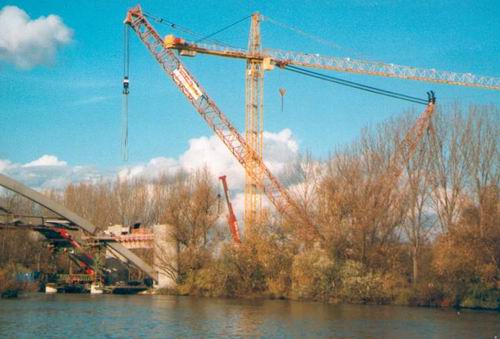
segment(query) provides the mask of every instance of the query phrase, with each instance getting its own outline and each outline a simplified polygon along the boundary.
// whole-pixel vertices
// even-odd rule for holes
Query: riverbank
[[[157,295],[199,297],[203,297],[215,299],[220,299],[249,300],[253,301],[276,300],[283,300],[297,302],[316,302],[324,304],[337,305],[373,305],[396,306],[451,309],[462,309],[484,311],[500,312],[500,291],[496,291],[496,296],[489,296],[490,299],[466,299],[462,301],[457,300],[453,303],[448,299],[434,300],[430,302],[429,300],[418,299],[417,296],[418,291],[413,291],[409,288],[406,292],[405,297],[401,296],[392,301],[378,302],[363,300],[343,300],[339,298],[332,298],[328,300],[296,299],[283,296],[278,297],[268,294],[254,294],[235,296],[216,296],[204,294],[197,294],[181,293],[182,290],[176,289],[159,289],[155,290],[151,290],[146,294]]]
[[[137,294],[144,295],[173,296],[188,297],[199,297],[212,299],[252,301],[281,300],[295,302],[302,302],[306,303],[311,302],[334,305],[350,305],[395,306],[420,307],[427,308],[458,309],[500,312],[500,308],[498,300],[500,300],[500,293],[496,304],[490,303],[485,303],[480,300],[468,300],[459,304],[450,304],[446,302],[430,304],[420,303],[402,303],[397,301],[392,303],[356,302],[349,302],[339,299],[334,299],[327,301],[320,301],[301,299],[295,299],[284,297],[277,298],[271,295],[258,294],[238,296],[215,296],[199,295],[181,294],[177,289],[148,289]],[[5,299],[31,296],[36,289],[31,287],[24,290],[22,288],[1,290],[1,297]],[[112,293],[115,294],[132,294],[130,293]]]

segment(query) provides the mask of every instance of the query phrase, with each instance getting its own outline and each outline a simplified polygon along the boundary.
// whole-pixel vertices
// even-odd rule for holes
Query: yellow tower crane
[[[264,68],[262,62],[257,58],[246,58],[246,70],[245,77],[246,81],[245,92],[245,138],[248,143],[255,151],[258,158],[262,159],[263,155],[263,88]],[[254,178],[246,172],[245,182],[244,207],[244,217],[245,227],[249,228],[260,220],[262,209],[262,193],[260,190],[262,179],[260,172],[258,170],[258,164],[256,160],[251,157],[246,160],[254,173],[259,173]],[[258,13],[254,13],[251,18],[251,24],[248,48],[248,54],[257,56],[261,54],[261,46],[260,23],[261,17]]]
[[[250,227],[258,220],[262,206],[261,193],[267,196],[280,213],[292,220],[307,226],[306,231],[312,236],[318,236],[319,232],[293,200],[287,191],[267,168],[262,158],[263,142],[262,138],[263,122],[263,82],[264,70],[271,70],[276,66],[298,73],[354,87],[427,105],[426,109],[419,118],[416,124],[408,133],[399,148],[404,147],[412,152],[428,127],[435,107],[435,99],[433,93],[427,101],[359,84],[311,71],[301,67],[313,68],[360,74],[472,87],[496,90],[500,90],[500,78],[474,75],[470,73],[459,73],[368,61],[276,50],[262,49],[260,35],[260,14],[256,13],[252,15],[249,45],[248,51],[221,45],[190,42],[168,34],[163,40],[150,23],[139,5],[128,11],[125,21],[136,33],[158,62],[211,128],[245,169],[246,176],[245,195],[245,228]],[[194,56],[198,53],[241,59],[246,60],[246,131],[244,139],[174,53],[176,49],[180,55]],[[389,172],[396,178],[401,175],[402,164],[395,160]],[[398,160],[397,153],[393,158]]]

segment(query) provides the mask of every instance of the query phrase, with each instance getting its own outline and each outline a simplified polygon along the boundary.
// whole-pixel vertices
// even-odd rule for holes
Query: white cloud
[[[202,168],[207,167],[215,178],[225,174],[228,179],[229,189],[242,190],[244,186],[245,176],[243,168],[229,151],[225,145],[214,135],[208,137],[204,136],[197,138],[190,139],[188,142],[188,148],[178,159],[161,157],[151,159],[147,164],[141,164],[122,168],[118,173],[120,178],[128,178],[130,179],[142,177],[148,179],[152,179],[164,174],[172,174],[179,170],[183,170],[187,172],[192,172]],[[287,165],[291,163],[298,156],[298,144],[293,135],[291,129],[285,129],[277,133],[269,132],[264,132],[264,159],[270,159],[265,161],[271,172],[279,176]]]
[[[244,187],[245,175],[243,168],[237,161],[224,144],[213,134],[210,138],[202,137],[189,140],[189,148],[180,158],[180,163],[183,169],[188,171],[206,166],[215,176],[227,175],[228,179],[228,184],[231,189],[241,189]],[[298,156],[298,144],[293,135],[290,129],[284,129],[277,133],[265,131],[263,135],[264,143],[264,159],[266,164],[274,175],[278,175],[282,172],[286,165],[292,162]]]
[[[244,190],[245,174],[243,168],[229,151],[225,145],[214,134],[210,137],[202,137],[189,140],[189,148],[179,159],[180,167],[187,171],[192,171],[206,166],[214,176],[215,179],[221,175],[227,175],[228,185],[232,193],[231,198],[234,210],[240,225],[243,225],[244,197],[243,188]],[[285,168],[297,159],[299,148],[298,144],[291,130],[287,128],[277,133],[265,131],[263,135],[264,143],[264,159],[267,166],[275,176],[283,177]],[[264,197],[263,202],[265,207],[269,207],[269,202]]]
[[[0,173],[2,173],[6,171],[11,167],[12,167],[12,163],[8,160],[4,159],[0,159]]]
[[[65,25],[60,17],[56,15],[50,15],[32,20],[25,11],[15,6],[5,6],[0,11],[0,61],[11,63],[22,69],[28,69],[38,65],[50,63],[54,60],[57,49],[61,46],[71,42],[73,31]]]
[[[192,172],[205,167],[209,169],[215,180],[221,175],[227,175],[229,187],[231,191],[233,206],[238,219],[242,225],[244,198],[243,192],[245,177],[242,166],[237,162],[224,145],[216,136],[207,137],[203,136],[189,140],[187,150],[177,158],[157,157],[152,159],[147,163],[124,167],[117,170],[103,171],[91,166],[71,166],[54,155],[44,155],[39,158],[24,164],[14,163],[5,159],[0,159],[0,172],[5,174],[35,189],[62,189],[70,183],[86,181],[94,182],[100,179],[115,179],[117,174],[120,179],[130,179],[143,178],[147,180],[151,180],[163,175],[173,174],[181,170]],[[283,176],[284,167],[298,158],[298,145],[292,133],[288,128],[276,133],[264,132],[264,157],[269,168],[278,177]],[[268,206],[267,199],[262,200]]]
[[[110,177],[110,174],[96,169],[90,166],[77,166],[71,167],[65,161],[59,160],[55,155],[43,155],[43,156],[30,162],[24,164],[16,163],[4,159],[0,159],[0,172],[19,181],[28,186],[35,189],[54,189],[58,190],[62,189],[70,183],[86,181],[94,182],[104,177]]]
[[[65,166],[68,164],[64,161],[59,160],[56,156],[50,155],[43,155],[43,156],[33,161],[23,165],[22,167],[26,167],[47,166]]]
[[[214,176],[218,177],[222,175],[226,175],[228,179],[228,184],[230,188],[242,188],[244,184],[244,172],[242,167],[233,156],[226,147],[216,136],[212,135],[211,137],[202,137],[189,140],[189,147],[187,151],[179,157],[179,161],[182,169],[190,172],[200,168],[207,167]]]
[[[265,152],[270,153],[275,156],[281,156],[282,159],[289,160],[288,157],[291,154],[295,155],[298,151],[299,147],[297,142],[293,136],[292,131],[288,128],[286,128],[281,131],[277,133],[268,132],[264,130],[263,137],[265,141]]]
[[[288,165],[292,164],[297,157],[299,148],[297,141],[295,139],[291,130],[286,128],[277,133],[264,132],[264,159],[266,164],[273,173],[279,176],[285,170]]]
[[[143,165],[137,165],[123,168],[117,172],[120,179],[133,179],[137,178],[154,179],[159,177],[162,175],[167,175],[175,173],[180,169],[178,161],[172,158],[158,157],[150,160],[147,164]]]

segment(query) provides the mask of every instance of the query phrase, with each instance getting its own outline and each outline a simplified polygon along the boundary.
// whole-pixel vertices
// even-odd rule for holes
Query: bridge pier
[[[167,224],[156,224],[149,228],[130,229],[121,225],[110,226],[105,232],[105,236],[95,237],[96,240],[119,243],[127,249],[148,249],[152,251],[153,257],[152,269],[157,272],[157,279],[154,285],[155,288],[161,288],[172,289],[176,287],[178,267],[178,258],[177,243],[173,235],[174,227]],[[122,261],[127,261],[119,254],[109,248],[107,250],[107,257],[111,256],[117,258]]]
[[[154,253],[153,269],[158,272],[158,279],[155,285],[156,288],[164,288],[171,289],[175,288],[177,284],[178,258],[177,243],[173,235],[174,228],[170,225],[153,225],[154,241],[153,249]]]

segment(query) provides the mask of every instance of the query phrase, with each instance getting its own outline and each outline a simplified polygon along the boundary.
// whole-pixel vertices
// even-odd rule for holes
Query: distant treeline
[[[401,117],[362,131],[361,136],[350,145],[333,151],[328,159],[319,161],[307,154],[299,157],[280,178],[291,184],[290,190],[300,209],[310,217],[319,236],[313,238],[306,225],[285,219],[269,209],[258,226],[244,230],[243,245],[233,246],[224,217],[224,204],[218,196],[219,189],[215,174],[205,169],[194,173],[180,173],[151,180],[141,179],[72,184],[62,192],[46,192],[101,228],[114,223],[129,224],[140,221],[147,225],[168,224],[173,226],[172,237],[177,249],[176,257],[163,256],[164,270],[178,275],[177,293],[212,296],[285,298],[331,302],[376,303],[500,308],[500,274],[499,131],[500,110],[494,106],[472,106],[465,110],[457,105],[442,108],[435,114],[432,125],[409,160],[405,146],[398,156],[393,156],[405,134],[416,120],[417,112],[408,112]],[[0,232],[0,268],[12,262],[29,267],[46,263],[48,257],[38,241],[14,232]],[[33,212],[33,206],[17,197],[9,195],[2,198],[9,209]],[[394,161],[403,163],[401,176],[395,181]]]

